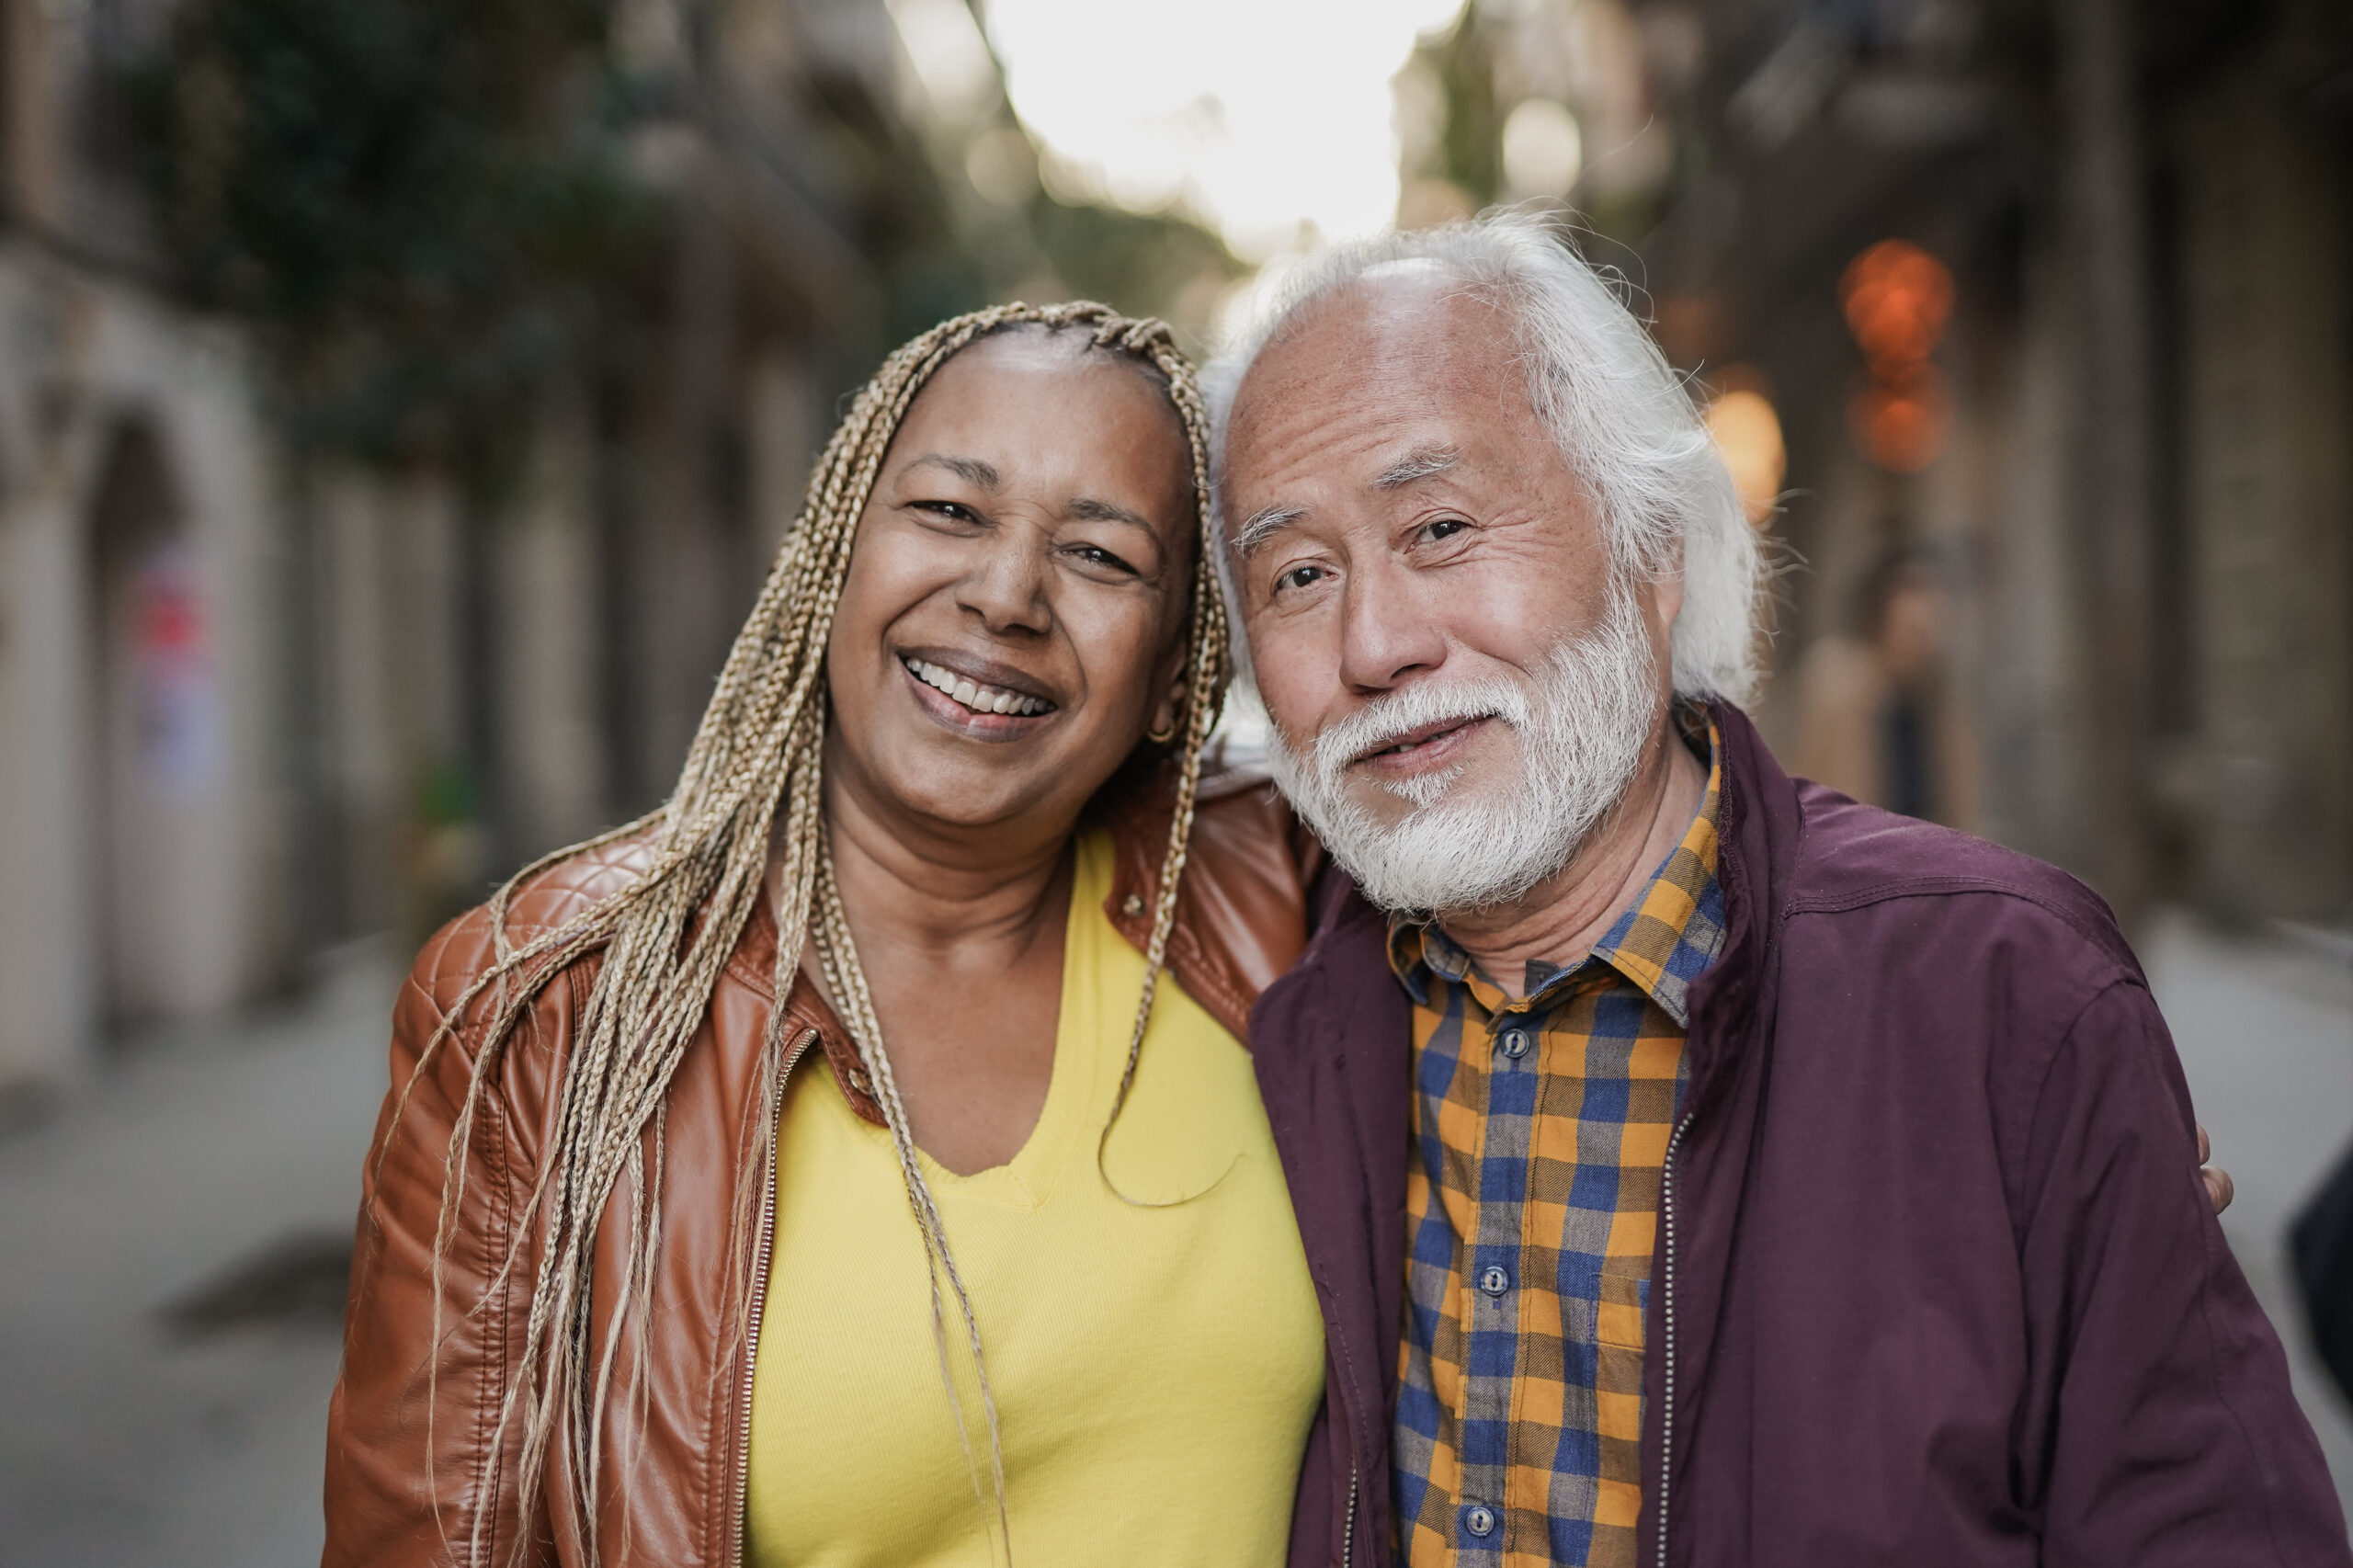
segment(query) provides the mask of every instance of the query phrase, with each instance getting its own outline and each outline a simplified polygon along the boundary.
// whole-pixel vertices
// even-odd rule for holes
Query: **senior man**
[[[1689,1565],[2347,1563],[2345,1523],[2275,1337],[2228,1252],[2201,1187],[2188,1096],[2162,1019],[2107,908],[2065,874],[1986,843],[1865,807],[1781,773],[1738,705],[1752,689],[1758,557],[1729,480],[1681,386],[1608,288],[1537,223],[1510,217],[1335,250],[1308,262],[1211,379],[1230,592],[1271,724],[1277,779],[1344,870],[1318,887],[1308,953],[1253,1017],[1254,1052],[1327,1312],[1329,1415],[1312,1441],[1340,1446],[1347,1463],[1307,1465],[1292,1562]]]

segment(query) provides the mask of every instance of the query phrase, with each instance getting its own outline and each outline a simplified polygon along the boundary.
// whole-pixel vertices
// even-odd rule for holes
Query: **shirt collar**
[[[1607,966],[1642,991],[1680,1027],[1688,1027],[1688,988],[1723,945],[1723,915],[1717,874],[1719,857],[1718,824],[1722,778],[1722,748],[1715,723],[1709,718],[1704,730],[1711,767],[1702,801],[1681,840],[1648,880],[1641,893],[1580,963],[1564,968],[1532,960],[1523,984],[1524,999],[1515,1003],[1477,969],[1468,955],[1426,915],[1398,914],[1390,919],[1389,953],[1392,967],[1416,1005],[1428,1006],[1444,984],[1462,984],[1489,1013],[1541,1011]]]

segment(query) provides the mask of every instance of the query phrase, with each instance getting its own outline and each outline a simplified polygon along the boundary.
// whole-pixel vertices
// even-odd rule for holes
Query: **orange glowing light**
[[[1929,465],[1940,449],[1950,418],[1951,400],[1943,376],[1930,360],[1952,313],[1956,288],[1949,269],[1929,253],[1907,242],[1890,238],[1870,246],[1852,260],[1840,279],[1839,296],[1846,321],[1870,365],[1869,380],[1849,404],[1848,422],[1855,443],[1874,462],[1893,472],[1916,472]]]
[[[1925,359],[1935,348],[1949,318],[1955,292],[1949,270],[1930,254],[1904,241],[1890,239],[1869,247],[1850,263],[1841,280],[1839,293],[1846,318],[1857,340],[1874,362],[1908,363]]]
[[[1734,387],[1710,402],[1702,418],[1734,479],[1745,514],[1753,526],[1766,526],[1778,505],[1786,473],[1786,451],[1779,416],[1768,396],[1757,387]]]
[[[1874,376],[1867,380],[1848,403],[1849,431],[1858,447],[1876,464],[1893,472],[1913,473],[1925,470],[1940,451],[1950,422],[1951,402],[1943,374],[1925,360],[1909,368],[1900,380]]]

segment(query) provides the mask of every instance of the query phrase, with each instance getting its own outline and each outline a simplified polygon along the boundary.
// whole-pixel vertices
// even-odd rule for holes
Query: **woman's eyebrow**
[[[1147,519],[1136,512],[1109,502],[1092,497],[1080,496],[1073,499],[1066,506],[1066,515],[1080,520],[1115,522],[1150,530],[1151,525]]]
[[[906,467],[910,470],[927,466],[942,468],[980,487],[993,491],[1003,488],[1003,476],[994,465],[981,459],[938,453],[927,453],[912,460]]]

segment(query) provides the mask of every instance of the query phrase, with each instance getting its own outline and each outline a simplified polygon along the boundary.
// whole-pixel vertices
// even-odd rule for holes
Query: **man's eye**
[[[1426,538],[1433,542],[1445,540],[1467,528],[1469,525],[1465,519],[1447,517],[1435,520],[1426,525],[1422,530]]]
[[[1313,565],[1302,565],[1286,572],[1275,580],[1274,590],[1279,593],[1286,589],[1303,588],[1323,578],[1326,574],[1323,567]]]

